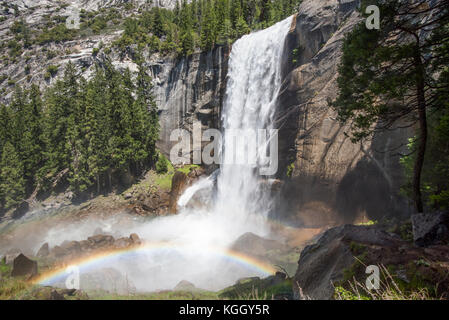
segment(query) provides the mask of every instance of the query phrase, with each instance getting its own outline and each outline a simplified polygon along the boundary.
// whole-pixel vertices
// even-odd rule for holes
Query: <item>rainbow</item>
[[[189,248],[182,245],[163,242],[158,243],[146,243],[142,245],[129,248],[104,251],[83,258],[72,260],[64,266],[43,273],[39,275],[32,280],[32,284],[44,285],[48,285],[54,282],[61,280],[68,276],[67,267],[77,267],[83,269],[93,267],[111,262],[115,259],[119,258],[123,258],[141,253],[152,253],[163,252],[167,250],[175,250],[180,251],[184,248]],[[209,246],[201,247],[201,251],[208,254],[212,254],[233,263],[238,264],[246,268],[267,276],[272,275],[277,271],[272,266],[257,259],[236,251],[232,250]]]

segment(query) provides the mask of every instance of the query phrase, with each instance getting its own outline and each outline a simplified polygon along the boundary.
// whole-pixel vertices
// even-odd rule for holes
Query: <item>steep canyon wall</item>
[[[281,192],[279,204],[276,211],[283,219],[290,219],[302,225],[315,226],[352,222],[360,218],[377,219],[388,213],[406,212],[408,205],[397,195],[403,182],[403,176],[399,161],[401,153],[406,153],[407,138],[411,135],[410,129],[397,129],[381,134],[376,134],[371,141],[363,144],[353,144],[345,133],[350,128],[339,123],[336,119],[337,113],[329,106],[328,101],[334,99],[338,92],[337,82],[338,66],[342,54],[341,48],[344,37],[361,19],[357,8],[360,1],[305,0],[301,5],[285,45],[284,58],[284,83],[279,99],[277,114],[277,126],[280,130],[279,136],[280,146],[280,170],[277,175],[285,180]],[[290,172],[287,178],[287,169],[290,165]]]

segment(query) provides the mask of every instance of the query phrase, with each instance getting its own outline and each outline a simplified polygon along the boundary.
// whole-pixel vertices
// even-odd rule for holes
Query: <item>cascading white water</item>
[[[218,174],[215,201],[210,207],[192,209],[185,206],[196,192],[206,189],[213,189],[213,177],[202,179],[195,185],[187,189],[179,200],[180,211],[178,215],[158,218],[151,221],[128,228],[123,227],[120,231],[125,235],[135,232],[145,241],[151,243],[164,243],[163,247],[136,252],[132,257],[115,260],[112,266],[128,276],[140,291],[151,291],[161,289],[172,289],[180,280],[187,280],[204,289],[216,290],[232,284],[239,278],[249,276],[267,276],[266,271],[241,264],[220,253],[227,250],[243,234],[249,232],[264,236],[266,232],[266,215],[269,209],[269,197],[262,186],[258,170],[246,165],[222,165]],[[291,17],[267,29],[244,36],[233,45],[229,63],[228,81],[223,113],[224,143],[223,153],[225,158],[231,140],[230,129],[268,129],[272,127],[276,101],[281,85],[281,59],[284,42],[292,21]],[[259,151],[250,162],[259,163],[261,155]],[[51,244],[58,244],[49,239],[45,240]],[[74,238],[84,238],[80,236]]]
[[[268,129],[272,128],[276,100],[281,86],[281,60],[284,40],[290,28],[292,18],[290,17],[269,28],[243,37],[233,45],[229,63],[228,79],[223,114],[224,141],[223,158],[226,158],[226,154],[233,146],[233,134],[230,129],[244,129],[248,130]],[[242,220],[253,213],[264,218],[269,208],[267,194],[261,186],[259,172],[246,165],[222,165],[218,181],[216,210],[228,216],[230,220]],[[248,159],[248,163],[260,164],[262,149],[253,154],[247,156],[255,159]]]

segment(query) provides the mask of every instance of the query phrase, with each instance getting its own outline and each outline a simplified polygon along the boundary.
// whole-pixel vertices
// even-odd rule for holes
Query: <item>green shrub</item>
[[[97,56],[100,50],[99,48],[93,48],[92,53],[93,56]]]
[[[295,170],[295,166],[294,162],[292,163],[289,165],[288,164],[286,175],[288,176],[286,177],[291,177],[293,173],[294,168]]]
[[[158,156],[158,160],[156,163],[156,172],[159,174],[163,174],[168,172],[169,166],[169,160],[161,153],[160,152]]]
[[[49,73],[51,77],[53,77],[57,74],[58,70],[58,66],[53,65],[49,65],[47,68],[47,73]]]
[[[38,36],[37,41],[40,45],[52,42],[61,42],[68,41],[74,39],[76,33],[75,31],[71,29],[67,29],[66,25],[61,23],[53,28],[50,29],[46,28],[42,31],[42,33]]]

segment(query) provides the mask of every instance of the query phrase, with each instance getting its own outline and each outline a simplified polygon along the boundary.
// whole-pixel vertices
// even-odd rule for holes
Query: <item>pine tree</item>
[[[79,92],[73,105],[74,109],[69,116],[67,120],[68,125],[66,146],[70,153],[70,159],[69,170],[67,179],[70,185],[71,190],[74,192],[75,196],[79,196],[92,185],[91,176],[87,162],[87,150],[88,146],[86,138],[87,129],[86,116],[87,99],[86,95],[87,87],[86,79],[82,78],[78,81]]]
[[[107,90],[109,90],[103,69],[97,66],[95,73],[92,79],[88,84],[86,88],[86,107],[85,130],[85,137],[87,145],[86,156],[87,160],[87,164],[92,181],[92,185],[96,184],[96,192],[99,194],[103,185],[105,175],[109,166],[108,142],[111,135],[111,127],[109,122],[111,111],[109,107]]]
[[[192,13],[189,6],[185,0],[183,0],[181,10],[181,17],[180,21],[181,35],[180,37],[182,52],[185,55],[189,55],[193,53],[195,49],[195,45],[193,33],[193,20]]]
[[[23,163],[25,175],[24,176],[27,182],[27,192],[36,187],[36,176],[38,169],[43,165],[43,157],[44,143],[42,139],[42,116],[43,103],[41,97],[41,93],[37,85],[33,84],[27,94],[27,100],[22,111],[18,113],[19,121],[23,122],[24,127],[20,141],[20,144],[17,148],[21,159]]]
[[[263,23],[261,24],[265,27],[267,27],[271,25],[273,21],[273,5],[271,0],[262,0],[261,8],[260,12],[259,21]]]
[[[181,36],[181,42],[182,52],[184,56],[186,56],[190,55],[194,52],[195,48],[195,45],[193,33],[192,29],[186,29]]]
[[[206,7],[206,11],[203,22],[202,26],[201,35],[201,47],[205,50],[211,50],[216,43],[217,31],[217,22],[214,7],[215,1],[208,1]]]
[[[43,138],[47,147],[45,153],[45,157],[46,163],[40,171],[40,179],[47,183],[52,181],[57,175],[70,168],[71,158],[72,153],[71,146],[68,139],[69,127],[73,120],[70,120],[73,112],[78,109],[76,105],[79,97],[79,88],[76,71],[74,65],[69,63],[66,68],[63,80],[57,82],[53,88],[51,88],[47,94],[46,102],[47,106],[46,111],[47,113],[45,118]]]
[[[151,77],[147,74],[146,69],[142,61],[140,61],[138,74],[136,80],[136,87],[137,91],[135,104],[135,108],[138,113],[138,122],[140,122],[138,126],[139,130],[139,137],[144,143],[144,148],[148,154],[147,159],[151,165],[156,159],[156,143],[159,137],[159,125],[158,110],[152,92],[153,86]]]
[[[242,16],[240,16],[237,21],[236,28],[235,26],[236,32],[236,37],[239,38],[244,35],[249,33],[250,31],[250,29],[247,24],[245,20]]]
[[[26,196],[25,189],[24,168],[19,156],[14,147],[9,141],[4,146],[0,163],[1,172],[0,173],[0,197],[3,201],[3,207],[7,210],[19,204]]]
[[[153,30],[153,34],[160,38],[165,35],[164,28],[164,23],[163,18],[161,12],[161,8],[160,10],[157,6],[155,9],[154,7],[154,13]]]
[[[220,31],[218,41],[222,44],[228,45],[231,44],[231,43],[234,38],[234,32],[232,27],[232,23],[230,19],[225,19],[225,20]]]
[[[242,14],[242,12],[240,0],[231,0],[231,3],[230,16],[233,27],[234,29],[235,27],[236,30],[238,21]]]
[[[4,105],[0,105],[0,152],[2,151],[4,146],[6,142],[11,141],[11,130],[12,132],[11,124],[12,120],[11,119],[11,115],[8,107]],[[1,158],[1,152],[0,154],[0,160]]]

